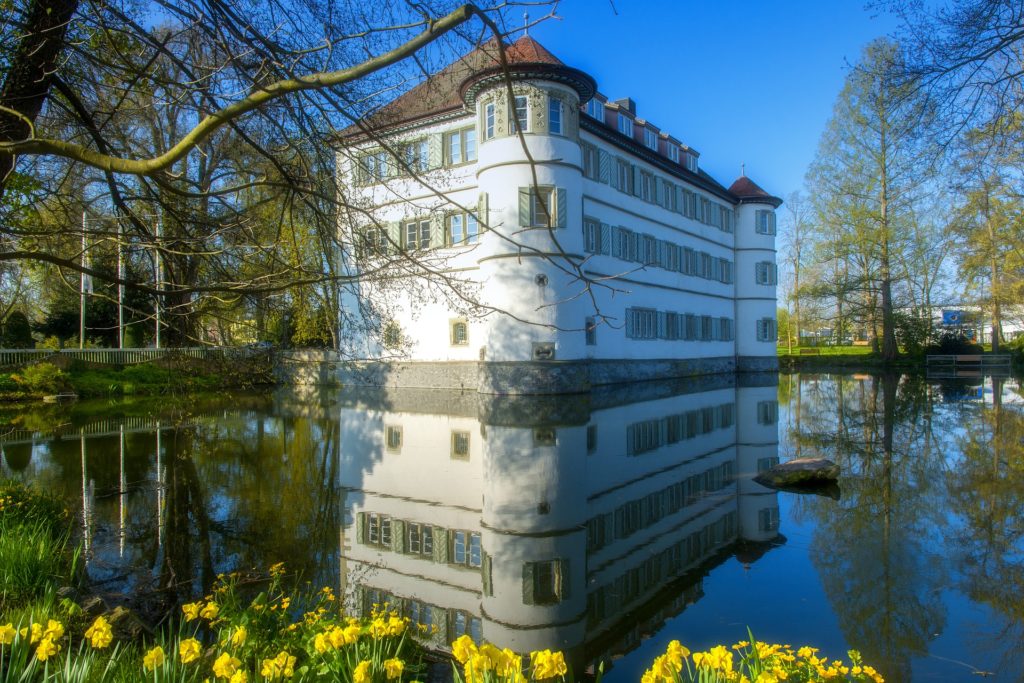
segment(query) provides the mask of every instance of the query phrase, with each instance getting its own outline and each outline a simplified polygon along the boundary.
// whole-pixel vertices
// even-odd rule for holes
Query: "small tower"
[[[762,371],[778,369],[777,350],[777,304],[776,221],[775,210],[783,203],[780,198],[770,195],[749,178],[743,174],[728,190],[740,200],[736,210],[735,257],[735,276],[736,300],[735,307],[737,371]]]
[[[488,211],[482,222],[505,235],[507,239],[484,239],[478,253],[484,301],[512,315],[493,320],[481,361],[542,361],[559,359],[559,329],[578,328],[581,315],[565,321],[566,307],[553,305],[570,286],[570,276],[551,262],[551,254],[582,252],[582,184],[579,121],[580,103],[592,98],[596,87],[594,80],[582,71],[566,66],[532,38],[526,35],[505,48],[506,63],[474,72],[459,87],[464,105],[477,113],[478,181],[480,192],[486,194]],[[529,319],[543,324],[525,327],[515,320]],[[497,45],[492,43],[485,47],[493,51],[492,60],[497,60]]]

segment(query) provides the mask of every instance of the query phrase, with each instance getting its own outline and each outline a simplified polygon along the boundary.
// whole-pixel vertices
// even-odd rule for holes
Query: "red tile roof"
[[[497,39],[492,39],[425,80],[366,118],[365,122],[369,127],[377,128],[415,120],[463,108],[463,101],[460,95],[460,85],[472,74],[500,66],[500,56]],[[562,62],[530,36],[524,35],[513,43],[505,46],[506,61],[511,65],[540,64],[564,66]],[[361,129],[353,125],[342,131],[342,135],[357,134]]]
[[[782,200],[768,193],[748,177],[744,175],[739,178],[729,187],[729,191],[740,199],[749,201],[764,200],[764,203],[775,204],[776,207],[782,203]]]

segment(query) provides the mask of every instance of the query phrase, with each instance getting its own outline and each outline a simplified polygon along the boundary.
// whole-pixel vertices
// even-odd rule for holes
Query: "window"
[[[764,532],[776,531],[779,527],[779,509],[776,507],[772,508],[767,508],[760,510],[758,514],[759,526],[759,531]]]
[[[523,571],[524,581],[523,591],[525,604],[554,604],[562,601],[563,589],[562,560],[550,560],[551,561],[525,563]]]
[[[616,187],[623,192],[631,193],[632,189],[632,167],[628,162],[622,159],[618,159],[616,166]]]
[[[444,150],[445,160],[445,165],[455,165],[476,160],[476,133],[473,127],[446,133]]]
[[[455,246],[467,244],[477,244],[479,240],[479,226],[477,218],[473,213],[459,213],[448,216],[447,234],[448,238],[447,243],[450,246]]]
[[[451,637],[453,639],[463,635],[469,635],[476,642],[483,642],[481,620],[461,610],[455,610],[451,616],[451,628],[452,632]]]
[[[757,321],[756,328],[757,326],[756,335],[757,341],[766,342],[775,342],[777,339],[777,330],[775,318],[762,318]]]
[[[430,247],[430,219],[424,220],[411,221],[403,224],[403,232],[405,240],[404,248],[408,251],[424,250]]]
[[[669,143],[667,149],[669,159],[673,161],[678,163],[679,159],[679,147],[672,143]]]
[[[640,175],[641,185],[640,192],[640,196],[644,201],[653,202],[655,201],[655,178],[652,174],[645,172],[641,172]]]
[[[548,186],[541,187],[524,187],[519,189],[520,225],[524,227],[563,227],[565,218],[565,206],[560,204],[564,199],[564,191]]]
[[[657,311],[653,309],[639,308],[631,308],[626,310],[626,336],[635,339],[653,339],[657,338]]]
[[[365,256],[374,255],[382,255],[388,252],[389,239],[386,230],[381,227],[372,226],[365,229],[362,236],[361,247],[362,254]]]
[[[600,180],[600,152],[596,146],[581,141],[581,146],[584,176],[593,180]]]
[[[755,229],[758,234],[771,235],[776,235],[776,216],[774,211],[764,210],[758,210],[755,215]]]
[[[400,451],[402,446],[403,434],[402,427],[398,426],[386,426],[386,447],[388,451]]]
[[[759,262],[755,264],[755,279],[757,284],[769,286],[777,284],[777,265],[771,262]]]
[[[757,404],[758,423],[764,425],[775,425],[778,421],[778,402],[770,400],[768,401],[762,401]]]
[[[432,526],[410,521],[407,525],[407,549],[410,554],[421,554],[430,557],[433,555],[433,530]]]
[[[589,253],[600,254],[608,254],[610,245],[606,243],[610,238],[607,225],[603,226],[596,219],[588,218],[584,218],[584,235],[585,239],[584,250]]]
[[[768,471],[779,464],[779,458],[776,456],[769,456],[767,457],[759,458],[757,462],[757,472],[760,474]]]
[[[465,431],[453,431],[451,434],[451,458],[455,459],[468,460],[470,456],[470,433]]]
[[[634,134],[633,129],[633,120],[626,115],[620,112],[618,115],[617,124],[618,133],[619,132],[632,138]]]
[[[548,109],[549,123],[549,133],[561,135],[564,134],[563,127],[563,104],[561,100],[555,97],[549,97],[549,105]]]
[[[406,166],[412,171],[417,172],[427,171],[429,167],[429,158],[428,141],[424,139],[405,145],[405,151],[404,158]]]
[[[386,178],[391,175],[391,164],[387,153],[383,150],[378,150],[362,157],[359,161],[360,173],[364,182],[371,182],[375,180]]]
[[[390,548],[392,543],[391,536],[391,517],[374,513],[368,513],[366,517],[366,543]]]
[[[586,108],[586,113],[593,118],[603,121],[604,119],[604,103],[595,97],[588,101]]]
[[[450,322],[450,340],[452,345],[468,345],[468,324],[466,320],[462,319],[457,319]]]
[[[513,110],[510,114],[510,133],[514,134],[521,130],[524,132],[529,132],[529,119],[530,113],[528,96],[522,95],[518,95],[514,97],[514,105]]]
[[[597,343],[597,330],[595,318],[591,317],[587,317],[585,320],[585,344],[588,346],[595,346]]]
[[[658,134],[648,128],[644,128],[644,145],[652,150],[657,151],[658,149]]]
[[[456,564],[467,565],[473,567],[480,567],[482,554],[481,547],[481,538],[479,533],[459,530],[456,530],[451,533],[452,542],[451,555],[451,561]]]
[[[697,156],[687,152],[686,157],[686,168],[694,173],[698,173],[698,161]]]
[[[487,103],[484,108],[484,115],[485,123],[484,128],[485,132],[484,137],[485,140],[492,139],[495,134],[495,103]]]

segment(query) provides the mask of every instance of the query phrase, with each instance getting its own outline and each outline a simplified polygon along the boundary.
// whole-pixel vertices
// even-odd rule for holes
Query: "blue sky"
[[[531,35],[567,64],[584,70],[597,80],[600,91],[611,99],[633,97],[638,114],[700,151],[702,167],[727,187],[739,175],[743,162],[748,176],[770,192],[783,197],[800,187],[847,71],[847,65],[855,61],[866,43],[895,29],[895,20],[854,0],[797,0],[710,2],[658,0],[614,0],[615,13],[609,0],[563,0],[557,11],[562,20],[551,20],[531,30]]]

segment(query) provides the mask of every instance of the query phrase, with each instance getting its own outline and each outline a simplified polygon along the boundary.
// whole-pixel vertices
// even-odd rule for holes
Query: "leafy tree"
[[[897,357],[894,290],[902,281],[898,264],[909,239],[915,202],[931,172],[932,150],[921,134],[932,112],[926,101],[915,96],[916,82],[895,76],[901,58],[899,46],[885,39],[868,44],[857,67],[851,71],[839,96],[807,178],[821,225],[835,231],[835,258],[845,266],[842,288],[844,292],[855,286],[863,295],[864,307],[873,326],[881,322],[881,354],[886,360]]]
[[[0,327],[2,330],[2,335],[0,335],[0,347],[11,348],[34,348],[34,341],[31,331],[30,323],[27,316],[21,310],[16,310],[10,314]]]

